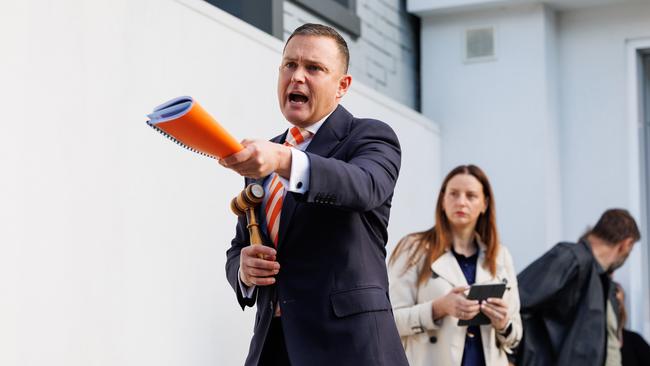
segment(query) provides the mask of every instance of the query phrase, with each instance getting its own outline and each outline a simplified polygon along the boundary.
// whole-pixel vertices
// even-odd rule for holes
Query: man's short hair
[[[611,244],[615,244],[632,237],[634,243],[635,242],[639,241],[641,237],[640,232],[634,219],[626,209],[609,209],[604,212],[594,227],[587,233],[593,235]]]
[[[344,68],[344,73],[348,73],[349,61],[349,50],[346,42],[340,34],[335,29],[325,25],[310,23],[306,23],[295,29],[286,42],[284,48],[294,36],[318,36],[330,38],[335,41],[340,53],[341,54]]]

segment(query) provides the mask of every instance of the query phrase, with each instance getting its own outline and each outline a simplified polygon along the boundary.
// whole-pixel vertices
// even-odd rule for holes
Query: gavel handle
[[[260,232],[259,225],[255,216],[254,209],[249,207],[246,211],[247,223],[247,227],[249,231],[250,243],[252,245],[261,245],[262,241]],[[258,254],[259,259],[263,259],[263,254]]]

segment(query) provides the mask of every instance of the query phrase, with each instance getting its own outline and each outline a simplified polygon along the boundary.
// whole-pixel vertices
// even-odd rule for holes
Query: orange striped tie
[[[273,172],[268,191],[268,198],[266,202],[265,215],[266,216],[267,230],[271,239],[276,247],[278,243],[279,224],[283,200],[285,189],[277,174]],[[292,127],[289,131],[285,140],[284,145],[294,147],[304,142],[312,137],[312,133],[304,129],[296,127]]]

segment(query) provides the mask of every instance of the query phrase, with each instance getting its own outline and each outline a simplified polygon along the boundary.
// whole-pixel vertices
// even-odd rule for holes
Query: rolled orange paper
[[[243,149],[243,146],[192,98],[187,96],[174,99],[155,108],[153,113],[149,114],[148,124],[179,144],[195,152],[214,158],[224,158]]]

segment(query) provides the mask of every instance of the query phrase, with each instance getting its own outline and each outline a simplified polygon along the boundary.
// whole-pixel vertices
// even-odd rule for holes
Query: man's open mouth
[[[290,93],[289,96],[289,101],[293,103],[306,103],[309,99],[308,97],[302,94],[296,93]]]

